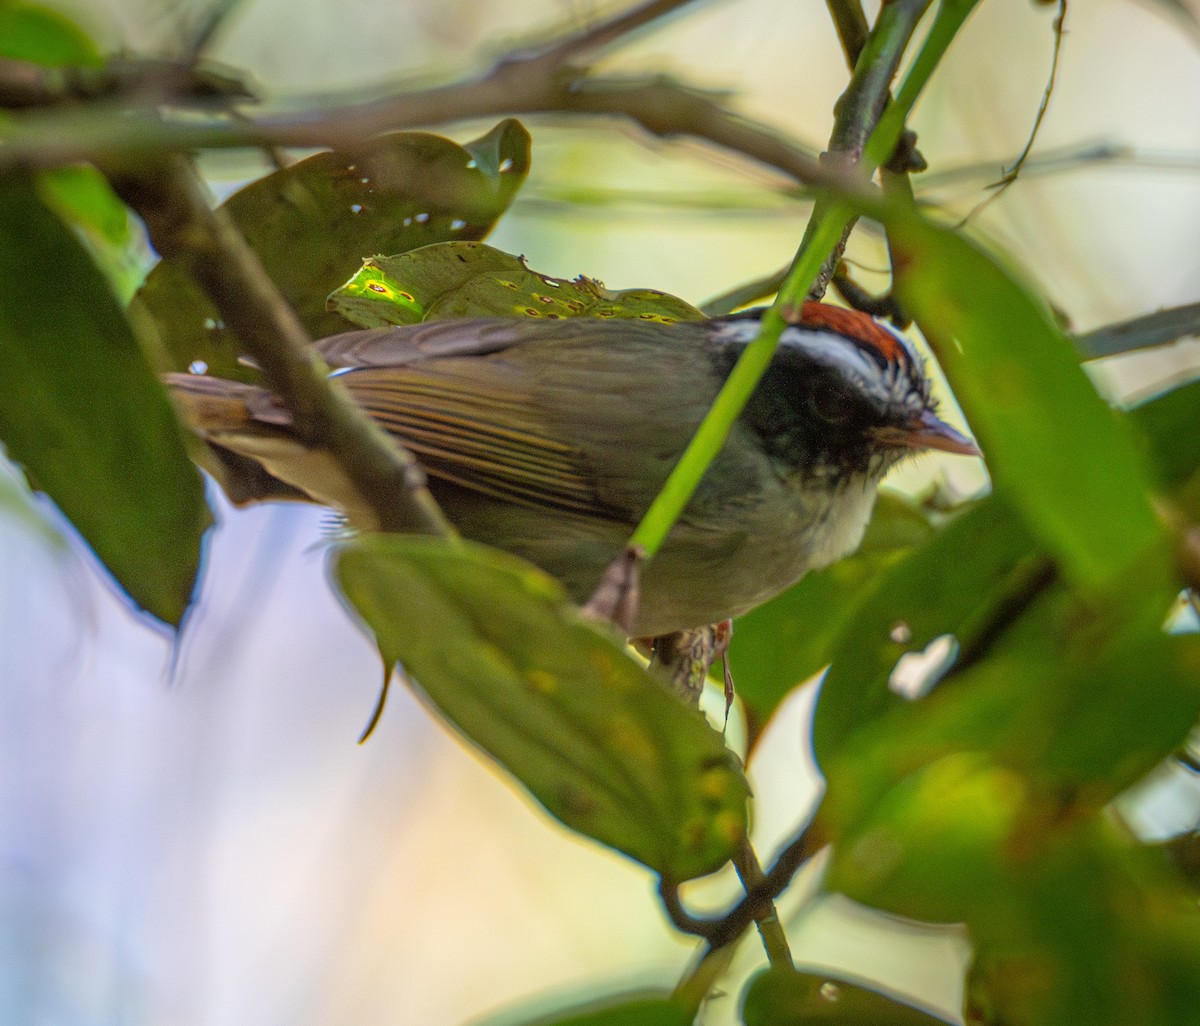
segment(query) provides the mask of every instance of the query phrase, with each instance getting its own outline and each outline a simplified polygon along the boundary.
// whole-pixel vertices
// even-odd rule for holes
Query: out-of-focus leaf
[[[529,171],[531,139],[521,123],[509,118],[466,147],[440,136],[421,132],[394,133],[370,139],[355,147],[319,153],[246,186],[223,204],[313,338],[347,329],[346,321],[326,309],[326,297],[374,253],[393,254],[439,241],[482,238],[505,210]],[[173,260],[164,260],[154,268],[134,303],[149,313],[177,370],[201,359],[222,376],[246,376],[236,363],[237,343],[198,288]]]
[[[1148,477],[1126,424],[1102,402],[1079,365],[1073,349],[1046,307],[990,256],[960,236],[910,213],[889,220],[889,237],[897,272],[896,295],[933,345],[988,460],[992,476],[1073,583],[1092,591],[1105,591],[1151,548],[1163,554],[1159,570],[1143,564],[1144,571],[1166,575],[1166,540],[1149,502]]]
[[[433,245],[395,256],[376,257],[366,261],[358,273],[329,296],[329,306],[360,327],[369,328],[457,317],[531,317],[553,319],[575,316],[635,318],[663,323],[704,319],[700,311],[674,296],[646,288],[609,292],[600,283],[582,276],[573,281],[541,275],[526,266],[523,259],[479,243],[454,242]]]
[[[31,183],[10,181],[0,188],[0,434],[12,458],[23,465],[32,484],[55,500],[135,602],[166,622],[177,624],[187,606],[197,569],[200,537],[210,520],[199,475],[185,453],[182,435],[164,391],[151,373],[112,292],[74,235],[43,205]]]
[[[821,829],[828,840],[854,835],[896,788],[926,766],[969,753],[986,753],[999,774],[1016,774],[1039,794],[1085,793],[1095,808],[1114,797],[1160,762],[1185,739],[1200,714],[1200,638],[1164,635],[1153,610],[1138,624],[1121,632],[1101,617],[1093,625],[1079,623],[1087,613],[1061,585],[1039,598],[983,659],[915,703],[896,698],[891,709],[844,738],[838,748],[820,761],[828,782],[827,798],[820,815]],[[948,806],[940,806],[930,814],[947,815]]]
[[[844,1024],[852,1026],[935,1026],[946,1021],[912,1006],[862,986],[773,967],[762,971],[750,980],[744,995],[742,1017],[746,1026],[818,1026],[822,1024]]]
[[[969,984],[970,1002],[980,1021],[1049,1026],[1066,1022],[1184,1024],[1193,1022],[1200,993],[1200,921],[1193,903],[1152,853],[1116,830],[1105,818],[1070,805],[1073,796],[1055,796],[1031,787],[1023,776],[993,764],[982,753],[960,753],[931,764],[901,782],[876,807],[873,815],[835,849],[827,880],[830,887],[899,914],[967,924],[977,953]]]
[[[1000,497],[993,495],[948,525],[934,541],[914,551],[877,577],[870,594],[840,631],[815,712],[814,745],[819,763],[838,752],[856,728],[893,708],[910,704],[888,688],[889,673],[903,654],[923,649],[938,636],[960,634],[971,622],[997,605],[1023,578],[1036,561],[1034,543],[1019,519]]]
[[[571,1010],[566,1010],[532,1019],[515,1019],[506,1015],[477,1024],[477,1026],[569,1026],[691,1026],[695,1014],[672,999],[669,993],[651,995],[643,994],[618,996]]]
[[[0,56],[31,61],[48,66],[78,65],[96,66],[101,63],[101,56],[95,45],[84,31],[62,13],[46,6],[14,0],[0,0]]]
[[[80,225],[91,235],[115,246],[127,244],[132,234],[127,209],[115,194],[105,178],[90,166],[77,166],[60,169],[44,176],[39,182],[42,198],[64,219]]]
[[[141,282],[144,271],[144,252],[135,244],[130,213],[113,191],[107,180],[95,168],[88,165],[52,169],[37,176],[38,188],[43,201],[61,218],[80,232],[93,257],[105,273],[120,299],[127,301]]]
[[[1129,414],[1132,421],[1146,439],[1150,462],[1162,487],[1172,489],[1184,483],[1200,469],[1200,381],[1170,392],[1142,405]]]
[[[556,582],[521,560],[483,547],[399,535],[361,538],[339,549],[335,575],[343,592],[374,633],[387,664],[398,661],[434,705],[458,730],[518,778],[549,812],[570,827],[625,853],[673,881],[688,879],[714,871],[727,861],[745,835],[748,787],[735,756],[698,712],[684,706],[628,656],[619,644],[581,619]]]
[[[763,724],[791,689],[820,670],[830,659],[834,641],[853,618],[887,569],[906,551],[931,539],[936,531],[927,513],[901,495],[882,493],[858,553],[827,568],[807,575],[801,582],[736,621],[729,655],[737,695]]]

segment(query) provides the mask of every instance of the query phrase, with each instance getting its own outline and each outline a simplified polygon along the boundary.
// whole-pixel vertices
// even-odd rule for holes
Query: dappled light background
[[[236,512],[218,496],[199,600],[177,640],[132,614],[61,519],[0,471],[0,1020],[20,1023],[334,1024],[411,1023],[451,1026],[621,978],[630,986],[671,984],[693,950],[663,923],[649,872],[564,832],[397,686],[372,740],[354,745],[379,693],[380,671],[372,646],[335,599],[324,574],[330,520],[321,510],[276,506]],[[1079,330],[1197,298],[1200,271],[1200,48],[1157,4],[1092,0],[1071,6],[1055,94],[1025,176],[972,222],[1047,288],[1049,298]],[[552,275],[600,277],[610,288],[655,287],[697,302],[783,265],[795,250],[809,209],[771,173],[691,143],[650,141],[620,123],[531,118],[534,164],[527,186],[489,241]],[[402,81],[441,82],[485,67],[505,49],[610,10],[587,0],[404,2],[400,0],[243,0],[215,39],[213,57],[250,70],[265,92],[291,105],[347,88],[372,95]],[[604,59],[613,70],[669,73],[729,94],[737,108],[819,149],[847,74],[824,3],[787,0],[731,0],[698,5]],[[965,216],[1025,144],[1051,64],[1054,7],[989,0],[970,23],[916,114],[921,147],[932,168],[923,195]],[[835,899],[802,908],[798,886],[783,907],[801,960],[880,980],[953,1016],[966,946],[957,930],[901,931]],[[763,857],[789,834],[819,790],[804,740],[812,687],[783,709],[752,768]],[[174,53],[206,8],[177,0],[93,0],[66,7],[111,48]],[[1200,364],[1194,340],[1150,361],[1133,357],[1099,376],[1113,390],[1140,392]],[[204,164],[219,195],[256,173],[243,157],[221,153]],[[850,249],[865,282],[882,287],[880,241],[863,232]],[[899,483],[920,489],[952,468],[930,457]],[[688,894],[699,907],[718,906],[734,893],[724,878]],[[985,486],[980,468],[954,468],[953,488],[967,493]],[[707,1022],[731,1021],[733,996],[713,1000]],[[491,127],[474,122],[446,129],[461,141]],[[738,962],[748,972],[762,956],[747,942]],[[1118,157],[1085,159],[1101,143]]]

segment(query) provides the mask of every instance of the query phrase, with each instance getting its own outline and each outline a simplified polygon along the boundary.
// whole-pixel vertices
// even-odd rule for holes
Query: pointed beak
[[[981,451],[973,440],[941,420],[933,412],[926,410],[901,427],[886,427],[877,430],[876,437],[884,444],[921,450],[935,450],[969,456],[982,456]]]

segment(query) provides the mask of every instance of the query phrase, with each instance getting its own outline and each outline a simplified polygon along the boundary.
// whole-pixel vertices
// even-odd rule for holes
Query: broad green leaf
[[[623,995],[591,1003],[586,1006],[528,1019],[514,1018],[508,1015],[488,1019],[476,1026],[691,1026],[695,1014],[673,999],[668,992],[654,995],[640,994]]]
[[[889,237],[897,273],[896,294],[933,346],[987,458],[992,476],[1073,583],[1096,592],[1112,586],[1148,549],[1166,550],[1163,533],[1150,506],[1147,474],[1127,426],[1102,401],[1080,367],[1073,349],[1046,307],[992,257],[962,237],[909,213],[889,219]]]
[[[887,569],[908,551],[933,537],[936,531],[927,513],[899,494],[881,494],[862,544],[856,554],[822,570],[808,574],[801,582],[736,621],[729,655],[737,695],[762,724],[793,687],[819,671],[830,659],[835,639],[842,634]]]
[[[182,434],[163,389],[150,371],[111,290],[75,236],[44,206],[29,182],[10,181],[0,186],[0,436],[12,458],[23,465],[32,485],[48,494],[69,518],[129,595],[141,606],[168,623],[178,623],[188,603],[196,573],[201,535],[210,520],[199,475],[186,455]]]
[[[521,317],[554,319],[575,316],[635,318],[663,323],[704,319],[700,311],[670,294],[647,289],[630,289],[611,293],[598,282],[582,276],[573,281],[541,275],[527,267],[523,259],[475,242],[453,242],[433,245],[394,256],[375,257],[367,261],[353,277],[329,296],[328,306],[360,327],[370,328],[457,317]]]
[[[860,985],[773,967],[756,974],[748,983],[743,1000],[742,1015],[745,1026],[817,1026],[821,1024],[856,1026],[935,1026],[945,1021],[917,1008]]]
[[[973,623],[993,610],[1037,568],[1034,544],[1018,518],[999,496],[991,496],[947,526],[934,541],[913,551],[874,579],[871,591],[839,633],[815,713],[814,746],[820,764],[842,749],[858,726],[909,702],[888,689],[888,677],[899,658],[909,652],[920,652],[940,635],[962,635]]]
[[[511,772],[550,813],[568,826],[621,851],[676,882],[713,872],[727,861],[745,836],[748,788],[736,758],[700,713],[683,705],[627,655],[621,644],[582,620],[557,583],[521,560],[481,546],[402,536],[358,538],[338,551],[335,574],[342,591],[374,633],[387,664],[398,661],[430,701],[461,733]]]
[[[101,64],[101,55],[87,34],[76,24],[60,12],[50,7],[18,0],[0,0],[0,56],[31,61],[48,66],[78,65],[95,66]]]
[[[421,132],[394,133],[370,139],[354,147],[319,153],[246,186],[223,204],[314,339],[348,329],[346,321],[326,309],[326,297],[374,253],[397,253],[439,241],[483,238],[509,204],[528,172],[530,159],[529,135],[519,122],[509,119],[466,147],[440,136]],[[246,375],[236,364],[237,343],[198,288],[175,262],[166,259],[154,268],[134,303],[149,313],[177,370],[199,359],[224,375]]]
[[[1017,774],[1038,795],[1084,794],[1095,808],[1111,799],[1149,771],[1185,740],[1200,714],[1200,638],[1168,635],[1160,631],[1160,616],[1151,609],[1141,623],[1123,628],[1107,620],[1102,611],[1082,606],[1059,584],[1040,596],[994,641],[986,656],[916,702],[893,696],[890,709],[843,738],[839,746],[820,759],[829,786],[820,826],[827,840],[853,835],[898,785],[927,766],[960,756],[985,754],[998,772]]]
[[[877,806],[875,814],[834,850],[826,881],[831,888],[903,915],[967,924],[976,951],[968,992],[979,1021],[1051,1026],[1067,1022],[1119,1026],[1128,1023],[1191,1024],[1200,995],[1200,919],[1186,893],[1149,851],[1135,843],[1092,809],[1074,807],[1071,795],[1039,795],[1020,775],[992,764],[982,755],[957,755],[932,764],[898,784]]]

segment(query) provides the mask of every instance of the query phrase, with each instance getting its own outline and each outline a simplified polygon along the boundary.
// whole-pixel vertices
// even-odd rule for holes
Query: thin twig
[[[849,69],[853,71],[869,36],[869,25],[862,7],[860,0],[825,0],[836,29]]]
[[[1054,39],[1051,65],[1045,88],[1029,135],[1022,151],[1011,166],[1004,171],[1000,179],[987,186],[992,192],[972,208],[958,226],[963,227],[1003,194],[1018,178],[1030,155],[1049,107],[1050,100],[1056,85],[1068,6],[1067,0],[1058,0],[1058,13],[1054,22]]]
[[[771,914],[773,902],[787,887],[802,864],[817,851],[817,847],[806,823],[794,839],[780,852],[770,870],[763,875],[760,884],[748,888],[745,897],[724,915],[711,918],[694,917],[683,907],[678,884],[664,879],[660,879],[659,892],[665,911],[677,929],[703,938],[715,949],[733,942],[757,919]]]
[[[756,924],[767,956],[773,966],[791,969],[793,964],[790,948],[773,901],[767,901],[765,913],[756,917]],[[764,874],[756,853],[747,838],[743,840],[742,844],[734,859],[734,865],[744,887],[748,893],[763,885]]]
[[[1200,302],[1161,310],[1125,321],[1105,326],[1076,337],[1074,343],[1081,357],[1085,359],[1095,359],[1171,343],[1181,338],[1200,335]]]
[[[849,175],[860,165],[865,146],[891,97],[891,84],[916,26],[928,7],[930,0],[896,0],[882,7],[875,26],[858,56],[850,82],[838,101],[826,159]],[[809,291],[810,298],[821,299],[841,259],[856,219],[849,218],[843,228],[840,239],[823,264]],[[831,198],[818,198],[801,247],[812,240],[813,234],[838,200]],[[872,173],[875,168],[866,168],[866,174]]]

